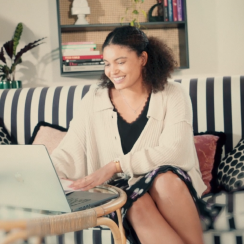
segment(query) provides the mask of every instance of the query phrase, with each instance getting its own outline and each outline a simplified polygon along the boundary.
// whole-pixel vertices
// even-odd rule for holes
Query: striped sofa
[[[49,87],[26,88],[14,90],[0,90],[0,118],[2,118],[7,129],[20,145],[28,143],[34,128],[39,121],[43,121],[67,128],[79,101],[86,93],[89,89],[89,85],[79,85],[77,86]],[[195,132],[216,131],[221,131],[225,132],[227,138],[224,150],[225,154],[231,151],[240,139],[244,137],[244,76],[233,76],[231,77],[195,78],[187,79],[178,79],[174,82],[180,82],[189,93],[192,101],[193,111],[193,126]],[[62,236],[56,237],[45,237],[45,243],[64,243],[68,244],[72,243],[87,244],[106,244],[113,243],[110,231],[105,228],[100,227],[73,233],[68,233]],[[219,229],[205,232],[204,237],[205,244],[239,244],[244,243],[244,229],[238,230],[234,230]]]

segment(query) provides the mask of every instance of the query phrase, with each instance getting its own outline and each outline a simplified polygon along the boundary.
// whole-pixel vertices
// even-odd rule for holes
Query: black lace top
[[[139,137],[145,126],[148,120],[147,115],[150,99],[151,95],[150,94],[141,113],[134,122],[130,123],[126,122],[116,109],[115,107],[114,110],[118,115],[117,126],[118,124],[118,130],[120,135],[122,148],[123,149],[123,153],[126,154],[131,151],[132,148],[135,143]]]

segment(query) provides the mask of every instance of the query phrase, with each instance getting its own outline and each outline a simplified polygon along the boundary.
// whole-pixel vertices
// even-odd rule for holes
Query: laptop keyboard
[[[68,197],[68,201],[70,205],[70,206],[74,207],[74,206],[85,203],[90,201],[92,199],[79,199],[74,197],[70,197],[69,199]]]

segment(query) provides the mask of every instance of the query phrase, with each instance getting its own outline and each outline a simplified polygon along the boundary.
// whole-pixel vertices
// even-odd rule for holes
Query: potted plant
[[[43,43],[41,42],[45,37],[37,40],[28,44],[21,49],[21,50],[16,53],[17,48],[23,29],[23,25],[22,23],[18,23],[14,33],[13,38],[9,41],[3,44],[3,45],[0,50],[0,89],[11,88],[19,88],[23,85],[21,85],[21,81],[17,81],[15,80],[15,76],[16,66],[21,63],[22,63],[22,59],[21,58],[23,54],[37,46]]]
[[[144,2],[144,0],[131,0],[131,7],[127,7],[125,11],[125,16],[121,17],[120,22],[121,20],[121,24],[125,21],[129,20],[129,24],[132,26],[134,26],[140,28],[141,26],[139,21],[138,18],[141,13],[147,18],[147,13],[141,8],[141,4],[145,3]]]

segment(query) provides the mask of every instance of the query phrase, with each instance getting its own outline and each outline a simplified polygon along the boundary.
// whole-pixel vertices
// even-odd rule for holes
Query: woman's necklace
[[[124,96],[119,89],[119,92],[121,96],[125,102],[126,104],[134,113],[135,115],[137,112],[137,111],[143,103],[144,102],[144,98],[141,104],[140,102],[140,105],[135,109],[132,108]]]

